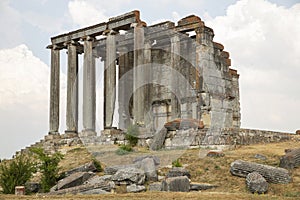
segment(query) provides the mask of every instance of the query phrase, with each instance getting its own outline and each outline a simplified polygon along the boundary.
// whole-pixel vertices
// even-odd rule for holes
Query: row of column
[[[134,27],[133,76],[133,111],[134,123],[145,124],[145,113],[151,104],[150,100],[149,86],[141,87],[145,83],[151,83],[151,42],[145,42],[144,32],[144,28],[140,26]],[[91,133],[95,134],[96,108],[96,78],[95,59],[93,55],[93,46],[94,38],[89,36],[84,39],[83,88],[83,132]],[[67,93],[66,116],[66,133],[78,133],[78,48],[79,42],[72,41],[67,44],[68,56]],[[112,31],[106,38],[106,48],[104,80],[104,129],[112,127],[116,96],[116,61],[117,57],[116,38]],[[51,66],[50,89],[50,101],[49,134],[59,134],[59,118],[60,78],[60,48],[54,44],[51,48]],[[171,65],[176,71],[179,69],[180,53],[180,40],[178,34],[171,38]],[[119,99],[119,123],[120,128],[127,128],[129,121],[129,116],[122,116],[125,112],[125,104],[130,102],[122,102],[123,99]],[[127,65],[130,65],[129,58],[129,52],[127,56],[122,57],[123,60],[119,61],[119,76],[121,77],[126,71]],[[180,107],[176,97],[171,99],[172,105],[172,114],[173,118],[180,117]],[[124,96],[128,88],[126,83],[118,83],[125,90],[118,93]],[[174,92],[178,87],[177,79],[173,79]]]

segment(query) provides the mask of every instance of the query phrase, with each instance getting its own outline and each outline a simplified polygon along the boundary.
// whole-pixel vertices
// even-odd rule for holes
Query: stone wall
[[[162,149],[168,149],[210,147],[222,148],[228,146],[246,145],[288,141],[295,138],[299,140],[300,138],[293,134],[289,133],[271,131],[250,129],[242,129],[226,128],[221,130],[221,133],[213,133],[219,129],[214,130],[205,128],[203,129],[195,129],[192,128],[188,129],[182,129],[167,132]],[[125,132],[117,129],[112,129],[110,130],[104,130],[100,136],[91,135],[91,136],[86,135],[79,137],[75,134],[49,135],[45,136],[45,138],[17,152],[16,155],[28,152],[31,147],[43,147],[47,152],[52,153],[60,149],[64,146],[89,145],[102,145],[125,144],[129,143],[125,138]],[[151,132],[144,131],[143,134],[139,134],[138,146],[150,147],[154,136]],[[210,135],[216,135],[212,137],[211,138]]]

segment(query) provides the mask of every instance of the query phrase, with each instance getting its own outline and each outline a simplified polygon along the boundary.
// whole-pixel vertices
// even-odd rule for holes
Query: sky
[[[197,15],[204,21],[206,25],[214,29],[215,36],[214,41],[222,43],[230,54],[232,61],[232,68],[237,69],[240,75],[241,111],[243,128],[249,128],[290,132],[294,133],[300,126],[300,47],[300,0],[158,0],[63,0],[0,0],[0,109],[0,158],[10,158],[16,151],[40,140],[48,133],[48,113],[50,51],[46,49],[51,37],[63,33],[87,26],[106,21],[111,17],[134,10],[141,10],[141,19],[149,25],[168,20],[176,22],[182,18],[191,14]],[[61,65],[62,80],[61,91],[62,104],[64,103],[65,95],[66,56],[63,51]],[[62,117],[60,132],[64,131],[64,117]],[[62,115],[64,115],[64,105],[62,105]]]

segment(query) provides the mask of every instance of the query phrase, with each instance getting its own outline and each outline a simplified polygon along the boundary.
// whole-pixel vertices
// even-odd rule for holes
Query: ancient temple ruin
[[[51,69],[49,134],[59,134],[60,88],[60,53],[61,49],[67,49],[67,80],[66,133],[89,135],[96,135],[95,123],[96,119],[96,98],[96,74],[95,59],[100,58],[104,65],[104,110],[103,123],[105,131],[117,129],[126,130],[130,125],[135,124],[143,131],[153,135],[161,129],[166,123],[179,122],[175,129],[185,129],[198,123],[197,129],[205,130],[205,142],[211,144],[227,143],[219,136],[229,129],[240,129],[239,76],[236,70],[230,68],[231,62],[228,52],[224,51],[224,46],[213,41],[214,33],[212,29],[206,26],[200,18],[193,15],[185,17],[176,23],[168,21],[149,26],[140,19],[139,11],[133,11],[122,15],[111,18],[105,22],[60,35],[51,38],[51,43],[48,47],[51,51]],[[79,100],[78,89],[78,54],[83,54],[83,94],[82,105],[78,105]],[[82,115],[83,130],[78,130],[78,115]],[[118,115],[118,126],[113,128],[113,118],[116,111]],[[79,113],[79,106],[82,106],[82,113]]]

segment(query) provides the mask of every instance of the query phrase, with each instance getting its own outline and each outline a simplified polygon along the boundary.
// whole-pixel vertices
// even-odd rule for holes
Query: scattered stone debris
[[[281,157],[279,166],[286,169],[292,169],[297,167],[300,166],[300,148],[296,149],[286,151],[286,154],[282,157]]]
[[[149,184],[149,186],[148,190],[151,191],[162,191],[162,183],[160,182],[156,182]]]
[[[146,187],[142,185],[131,184],[133,185],[128,185],[126,188],[127,192],[130,193],[134,193],[139,192],[146,191]]]
[[[191,183],[190,186],[190,191],[195,191],[206,190],[218,187],[218,186],[210,184],[202,183]]]
[[[251,172],[253,173],[249,173],[246,178],[246,182],[247,188],[248,188],[250,192],[254,193],[263,194],[267,192],[268,190],[268,184],[266,180],[263,176],[256,172]]]
[[[252,162],[249,162],[241,160],[237,160],[232,163],[231,162],[231,166],[230,170],[231,174],[242,177],[246,177],[249,173],[256,172],[257,172],[263,176],[268,182],[273,183],[279,183],[286,184],[292,181],[290,174],[289,176],[289,174],[288,170],[281,168],[260,164]]]
[[[261,160],[267,160],[267,157],[261,154],[255,154],[254,158]]]
[[[206,156],[209,157],[223,157],[226,155],[222,152],[224,151],[218,150],[210,150],[207,154]]]

